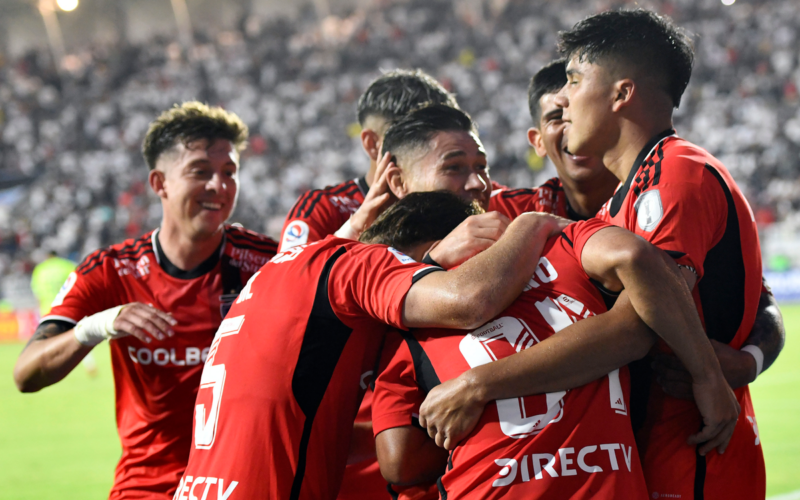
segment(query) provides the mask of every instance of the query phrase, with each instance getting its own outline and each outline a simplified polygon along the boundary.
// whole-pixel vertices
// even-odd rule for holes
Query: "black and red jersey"
[[[239,499],[335,499],[347,460],[354,420],[365,389],[365,380],[374,370],[387,325],[403,329],[402,312],[405,296],[415,280],[441,268],[418,263],[392,248],[329,237],[324,240],[292,248],[277,255],[248,282],[217,332],[204,368],[195,408],[194,431],[189,463],[174,498]]]
[[[369,188],[364,177],[355,179],[321,189],[308,191],[299,198],[286,217],[282,233],[280,245],[280,251],[284,251],[291,247],[317,241],[335,233],[362,204]]]
[[[762,289],[762,264],[757,229],[753,214],[744,196],[725,167],[705,150],[678,137],[672,129],[655,137],[643,148],[626,181],[600,211],[598,217],[635,233],[670,254],[678,264],[694,272],[698,280],[692,293],[709,338],[740,348],[752,330]],[[694,403],[667,397],[655,382],[651,388],[645,424],[637,436],[651,496],[690,498],[764,498],[766,485],[764,461],[748,387],[735,390],[741,408],[740,418],[730,444],[724,456],[714,452],[704,457],[699,456],[685,441],[701,427],[701,417]]]
[[[508,498],[645,498],[646,489],[628,413],[629,379],[627,367],[623,367],[598,380],[572,390],[495,401],[487,406],[476,428],[453,450],[437,486],[441,498],[493,499]],[[440,329],[422,329],[389,336],[376,383],[373,405],[373,427],[376,434],[394,427],[413,425],[425,394],[438,384],[456,377],[469,369],[495,361],[534,346],[569,325],[606,310],[602,297],[583,269],[580,258],[585,243],[595,232],[609,225],[593,219],[568,226],[561,235],[550,239],[545,247],[536,272],[518,299],[492,321],[469,333]]]
[[[42,322],[57,321],[76,323],[85,317],[116,306],[136,302],[146,303],[171,314],[177,321],[174,337],[146,344],[131,335],[110,341],[110,347],[115,386],[117,427],[122,446],[122,455],[117,467],[110,498],[171,498],[188,460],[191,437],[190,427],[203,364],[226,308],[250,277],[276,254],[277,244],[265,236],[237,227],[227,226],[220,250],[192,271],[181,271],[171,264],[160,249],[157,230],[140,237],[95,252],[87,257],[70,276]]]

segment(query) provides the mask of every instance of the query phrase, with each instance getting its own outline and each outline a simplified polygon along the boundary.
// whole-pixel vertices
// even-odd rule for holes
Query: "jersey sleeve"
[[[338,209],[332,206],[323,190],[313,190],[307,192],[299,198],[288,214],[282,230],[279,251],[282,252],[292,247],[305,244],[323,239],[327,236],[335,233],[342,225],[343,221]]]
[[[668,253],[679,264],[691,267],[700,279],[704,274],[703,264],[707,253],[715,244],[724,228],[727,215],[727,203],[723,190],[714,176],[705,168],[700,180],[670,180],[658,184],[641,193],[634,206],[636,220],[627,224],[628,228],[654,245]]]
[[[566,227],[562,233],[562,237],[572,246],[574,253],[580,263],[583,249],[590,237],[600,230],[609,227],[613,226],[606,222],[596,218],[592,218],[587,220],[573,223]]]
[[[390,332],[387,337],[379,367],[379,374],[375,382],[372,411],[373,431],[376,436],[383,431],[393,428],[412,425],[414,417],[419,415],[419,409],[424,399],[423,395],[416,382],[416,378],[413,359],[408,347],[398,332]]]
[[[328,293],[331,306],[335,314],[347,324],[346,318],[370,317],[397,328],[406,329],[402,322],[402,313],[406,294],[415,282],[431,272],[444,270],[440,267],[419,263],[395,249],[382,245],[358,245],[351,246],[333,266],[328,284]]]
[[[58,320],[76,323],[85,317],[115,306],[112,302],[114,294],[110,292],[108,269],[102,256],[99,252],[89,256],[77,269],[70,274],[51,305],[51,311],[40,321]]]

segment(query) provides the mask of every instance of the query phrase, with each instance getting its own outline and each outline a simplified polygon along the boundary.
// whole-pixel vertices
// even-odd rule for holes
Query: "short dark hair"
[[[567,83],[566,70],[566,59],[558,59],[549,63],[537,72],[531,79],[528,89],[528,102],[530,115],[535,125],[539,124],[541,116],[541,112],[540,99],[546,94],[556,93]]]
[[[219,107],[212,107],[196,101],[189,101],[175,106],[164,112],[150,124],[142,146],[142,153],[150,170],[155,169],[158,158],[165,152],[174,147],[179,141],[185,145],[199,139],[213,140],[222,139],[231,141],[239,153],[246,147],[249,131],[247,126],[238,116]]]
[[[693,44],[687,33],[676,25],[670,18],[645,9],[635,9],[604,12],[587,18],[577,23],[571,30],[559,32],[558,46],[560,53],[568,59],[575,57],[593,63],[608,58],[632,65],[644,74],[653,75],[661,81],[663,90],[670,96],[674,107],[679,107],[681,97],[687,86],[691,77],[694,55]]]
[[[422,147],[427,147],[435,134],[444,131],[460,131],[477,133],[477,128],[469,115],[462,110],[443,104],[431,104],[416,109],[400,119],[387,130],[382,145],[382,153],[389,152],[395,154]]]
[[[359,242],[389,245],[401,251],[409,251],[416,245],[430,241],[441,240],[469,216],[483,213],[483,209],[474,201],[467,201],[448,191],[431,191],[410,193],[383,212],[361,236]]]
[[[446,104],[457,109],[458,105],[454,95],[446,90],[438,81],[420,69],[412,70],[403,70],[399,69],[387,73],[374,80],[360,97],[357,104],[357,114],[359,123],[363,126],[368,116],[379,116],[385,119],[390,124],[409,113],[413,109],[427,103]]]

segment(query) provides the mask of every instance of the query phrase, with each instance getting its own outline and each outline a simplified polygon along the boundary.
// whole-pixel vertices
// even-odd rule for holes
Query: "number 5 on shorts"
[[[244,322],[244,315],[223,320],[216,334],[203,369],[200,384],[200,391],[207,389],[212,389],[212,400],[210,409],[206,413],[206,404],[198,403],[195,407],[195,430],[194,435],[195,447],[199,449],[209,449],[214,443],[221,399],[226,375],[225,364],[214,364],[215,356],[222,338],[238,334]]]

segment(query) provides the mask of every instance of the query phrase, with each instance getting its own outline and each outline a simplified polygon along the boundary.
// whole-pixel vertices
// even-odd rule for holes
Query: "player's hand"
[[[392,169],[399,168],[391,161],[392,157],[390,152],[386,152],[378,163],[373,182],[362,204],[354,214],[350,217],[350,227],[359,235],[371,225],[374,221],[383,211],[394,203],[397,199],[391,191],[389,187],[387,173]]]
[[[754,358],[748,353],[733,348],[726,344],[714,340],[710,340],[719,361],[725,379],[734,390],[755,381],[756,373],[756,366]],[[672,354],[658,353],[652,365],[657,377],[658,382],[667,395],[680,399],[693,400],[692,380],[690,375],[678,358]]]
[[[429,252],[431,258],[446,269],[457,266],[489,247],[499,239],[505,231],[510,221],[506,216],[498,212],[490,212],[482,214],[470,216],[461,223]]]
[[[700,432],[689,437],[687,444],[694,445],[703,443],[698,451],[701,456],[705,456],[708,452],[716,448],[719,453],[724,453],[733,434],[740,411],[740,407],[733,391],[725,380],[720,370],[705,380],[693,382],[693,390],[694,398],[703,419],[703,427]]]
[[[477,395],[465,374],[443,383],[431,390],[421,406],[419,420],[420,424],[439,447],[451,450],[475,428],[484,410],[485,404]]]
[[[117,332],[110,337],[114,339],[130,335],[146,343],[150,343],[153,339],[161,341],[168,337],[173,337],[175,334],[172,328],[178,323],[171,315],[149,305],[137,302],[124,305],[112,325]]]

